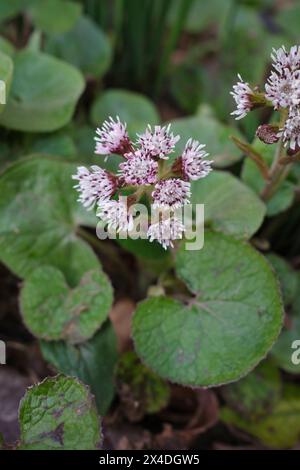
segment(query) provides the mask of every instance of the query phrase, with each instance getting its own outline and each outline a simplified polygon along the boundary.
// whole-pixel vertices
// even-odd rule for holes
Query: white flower
[[[74,186],[80,194],[78,199],[86,208],[91,209],[97,200],[107,200],[112,196],[116,189],[116,178],[108,172],[97,166],[93,165],[90,172],[86,167],[80,166],[77,170],[77,174],[71,176],[73,180],[78,180],[78,184]]]
[[[160,126],[155,126],[153,130],[149,124],[144,134],[138,135],[138,142],[141,146],[144,151],[154,157],[158,157],[164,159],[168,159],[168,155],[173,152],[176,144],[180,138],[180,135],[175,136],[170,131],[170,125],[162,127]]]
[[[106,223],[109,229],[117,230],[115,231],[119,232],[124,231],[128,231],[132,230],[133,226],[133,218],[131,214],[129,214],[127,206],[127,198],[122,196],[119,200],[99,201],[97,215],[100,219]]]
[[[150,225],[148,230],[147,235],[150,241],[151,242],[156,241],[160,243],[165,250],[169,247],[173,247],[173,240],[182,239],[183,234],[185,230],[185,227],[181,221],[174,216],[171,216],[170,218],[160,221],[154,224]]]
[[[284,68],[281,74],[273,71],[267,81],[265,85],[266,94],[266,98],[271,101],[275,109],[281,108],[293,107],[300,103],[300,88],[299,71],[291,72],[288,68]]]
[[[291,110],[291,111],[283,129],[281,129],[280,135],[281,135],[284,142],[285,142],[285,146],[289,146],[293,150],[300,147],[300,109]]]
[[[229,93],[233,96],[237,106],[237,109],[230,114],[235,115],[237,120],[244,118],[247,114],[253,107],[253,105],[251,102],[251,96],[254,94],[248,83],[243,81],[240,75],[238,74],[239,81],[233,86],[233,91]]]
[[[111,116],[106,122],[105,120],[101,128],[97,128],[96,132],[97,136],[95,137],[96,145],[95,154],[107,154],[114,153],[123,155],[126,152],[130,151],[131,145],[128,134],[126,128],[127,125],[120,122],[118,115],[115,122]]]
[[[290,48],[290,51],[286,51],[285,46],[281,47],[277,50],[273,48],[273,52],[271,55],[273,62],[273,66],[275,70],[281,74],[285,72],[283,71],[287,68],[292,72],[298,70],[300,67],[300,47],[295,45]]]
[[[119,175],[126,184],[131,185],[149,185],[154,184],[157,180],[158,167],[158,163],[152,158],[143,151],[141,150],[136,150],[136,151],[124,155],[126,160],[119,165],[120,170]]]
[[[192,180],[197,180],[206,176],[207,176],[212,169],[211,166],[212,161],[206,160],[205,159],[209,154],[204,150],[205,146],[200,144],[197,140],[189,139],[186,144],[185,148],[182,155],[182,170],[185,177]]]
[[[174,209],[182,206],[189,203],[189,199],[191,194],[190,187],[190,183],[177,178],[172,178],[160,181],[155,185],[155,189],[152,194],[154,201],[153,207],[169,208]]]

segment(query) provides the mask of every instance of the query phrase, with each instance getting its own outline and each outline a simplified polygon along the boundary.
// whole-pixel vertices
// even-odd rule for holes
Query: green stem
[[[261,193],[261,198],[265,201],[270,200],[275,193],[282,182],[286,178],[288,174],[290,169],[290,165],[284,166],[280,163],[284,149],[282,140],[280,140],[277,147],[274,160],[271,167],[269,174],[269,178],[264,187]]]

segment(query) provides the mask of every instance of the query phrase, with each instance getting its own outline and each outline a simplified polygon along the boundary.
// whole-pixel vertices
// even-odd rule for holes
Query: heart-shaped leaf
[[[109,281],[104,273],[99,268],[85,273],[78,285],[74,289],[69,288],[61,271],[53,267],[45,266],[36,269],[26,280],[21,292],[21,309],[24,321],[29,330],[40,339],[55,340],[64,339],[72,343],[82,342],[90,338],[106,319],[112,304],[112,289]]]
[[[75,376],[90,386],[92,392],[95,396],[97,407],[101,415],[105,415],[113,399],[115,390],[114,377],[114,373],[117,361],[117,342],[115,333],[110,322],[106,321],[95,335],[88,341],[75,345],[70,344],[64,341],[41,341],[41,349],[45,360],[55,367],[56,370],[67,375]]]
[[[119,116],[121,120],[126,122],[128,126],[128,131],[132,139],[136,139],[136,133],[142,133],[148,124],[153,125],[158,124],[160,120],[156,109],[152,102],[146,97],[140,94],[123,90],[106,90],[94,103],[91,112],[91,120],[95,126],[101,126],[102,122],[112,116]]]
[[[0,120],[0,124],[11,129],[29,132],[45,132],[56,130],[68,123],[71,118],[78,100],[84,88],[84,81],[79,71],[70,65],[41,52],[36,52],[29,50],[24,50],[15,55],[14,64],[14,72],[9,99],[4,111],[1,115]]]
[[[208,177],[193,183],[192,192],[192,202],[195,204],[199,203],[204,204],[205,214],[205,222],[209,224],[214,230],[230,234],[239,238],[248,239],[258,230],[263,221],[266,209],[264,203],[258,198],[254,192],[232,175],[229,173],[218,171],[213,171]]]
[[[0,177],[0,259],[14,272],[22,278],[27,276],[36,268],[43,265],[50,265],[56,267],[62,271],[68,283],[72,287],[77,285],[84,274],[88,271],[99,268],[99,261],[87,243],[80,239],[77,234],[79,224],[89,225],[94,222],[93,214],[87,212],[78,204],[76,192],[71,177],[76,171],[76,165],[60,161],[54,158],[48,159],[39,155],[20,161],[10,166]]]
[[[238,379],[254,368],[267,353],[279,334],[282,324],[282,304],[277,281],[267,261],[249,245],[220,234],[206,233],[204,248],[199,251],[184,251],[184,244],[176,257],[176,272],[195,296],[188,301],[187,305],[168,297],[159,297],[148,299],[139,305],[133,319],[133,336],[137,353],[147,365],[163,377],[178,383],[195,386],[211,386],[233,381]]]
[[[24,450],[95,450],[100,448],[101,442],[101,430],[94,400],[86,386],[76,379],[71,377],[58,376],[52,378],[48,378],[41,383],[30,388],[21,402],[19,414],[21,435],[19,449]]]
[[[103,76],[110,66],[112,55],[111,47],[108,39],[99,27],[88,17],[81,17],[72,30],[66,33],[52,37],[46,42],[46,51],[70,63],[80,69],[83,73],[99,77]]]

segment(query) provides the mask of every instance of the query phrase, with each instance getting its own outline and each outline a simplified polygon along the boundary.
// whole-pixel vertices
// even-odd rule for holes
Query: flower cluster
[[[148,126],[143,134],[138,134],[136,142],[131,141],[127,132],[126,125],[117,117],[116,121],[111,118],[103,124],[101,128],[97,129],[95,138],[96,144],[95,153],[103,155],[119,154],[122,158],[117,174],[113,174],[108,171],[97,166],[93,166],[89,169],[79,166],[77,174],[72,176],[77,182],[75,187],[79,193],[79,200],[88,210],[97,205],[97,215],[109,228],[120,232],[132,230],[134,218],[129,209],[131,205],[137,202],[145,195],[150,196],[153,210],[159,214],[158,219],[147,228],[147,238],[151,241],[157,240],[164,248],[173,246],[172,240],[183,238],[185,228],[176,211],[189,203],[191,194],[191,180],[197,180],[208,175],[211,170],[211,161],[207,160],[208,153],[204,150],[205,146],[195,140],[189,139],[181,155],[173,160],[173,164],[167,165],[166,161],[174,151],[180,137],[173,134],[170,126]]]
[[[257,132],[257,136],[266,143],[272,143],[276,142],[281,138],[286,146],[292,151],[299,151],[300,147],[300,46],[292,46],[289,51],[283,46],[277,50],[274,49],[271,55],[272,61],[272,70],[265,84],[264,92],[260,92],[257,88],[253,89],[238,76],[239,80],[237,84],[234,85],[232,94],[237,106],[236,110],[231,113],[238,119],[245,117],[248,112],[258,106],[271,106],[285,117],[280,123],[270,126],[269,130],[266,125],[260,126]]]

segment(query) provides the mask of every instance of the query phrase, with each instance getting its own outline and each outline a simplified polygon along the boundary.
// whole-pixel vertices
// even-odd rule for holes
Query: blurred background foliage
[[[273,47],[299,45],[300,3],[294,0],[0,0],[0,79],[6,83],[7,105],[0,105],[0,166],[2,170],[18,158],[36,153],[84,164],[99,163],[99,157],[94,156],[94,129],[108,117],[117,115],[128,123],[129,134],[133,137],[149,123],[172,122],[174,131],[183,137],[178,150],[190,136],[205,143],[214,160],[215,168],[228,170],[256,192],[261,189],[260,176],[251,161],[246,160],[229,138],[233,134],[254,143],[268,163],[273,158],[269,147],[253,139],[257,125],[273,117],[257,109],[241,122],[237,122],[229,115],[234,107],[229,92],[238,74],[254,86],[264,82],[270,68],[270,54]],[[261,249],[275,251],[269,258],[281,281],[287,315],[287,327],[272,352],[272,356],[250,375],[236,384],[221,388],[218,399],[222,406],[221,421],[247,433],[248,438],[241,440],[249,446],[291,447],[296,444],[300,430],[300,396],[296,385],[299,368],[295,369],[289,361],[289,343],[300,336],[299,274],[300,258],[300,210],[299,206],[300,180],[299,164],[296,164],[279,193],[268,205],[267,218],[253,242]],[[134,356],[124,357],[118,368],[118,384],[122,405],[134,422],[164,405],[170,393],[166,385],[139,364]],[[66,371],[75,368],[78,353],[82,362],[82,376],[87,377],[96,359],[90,351],[70,349],[58,342],[54,351],[42,342],[43,352],[48,361]],[[160,265],[153,267],[153,258],[162,256],[156,246],[149,252],[142,243],[134,246],[129,240],[121,245],[130,252],[139,252],[150,278]],[[238,201],[235,191],[236,182],[221,172],[214,177],[217,185],[233,192],[231,201]],[[216,404],[209,395],[207,427],[215,423]],[[212,221],[217,228],[224,223],[223,204],[217,219]],[[117,155],[102,164],[108,168],[116,167],[118,159]],[[240,443],[240,434],[233,433],[227,445]],[[133,403],[146,391],[138,410],[133,410]],[[222,195],[209,195],[215,206]],[[213,431],[212,439],[220,439],[219,431]],[[206,198],[204,189],[198,197]],[[189,407],[195,398],[188,397]]]

